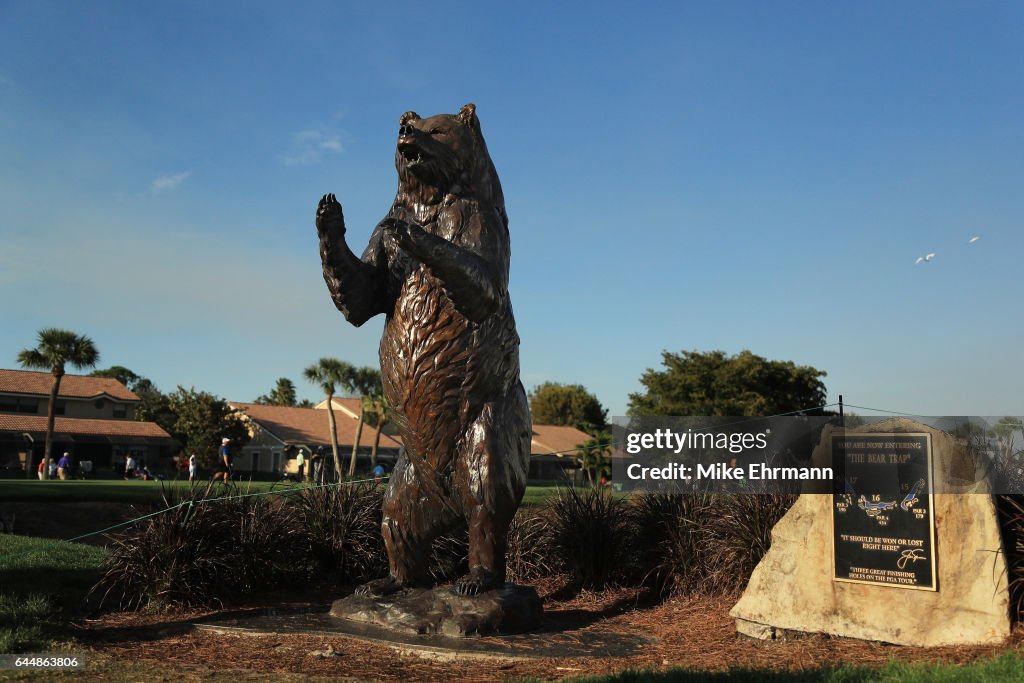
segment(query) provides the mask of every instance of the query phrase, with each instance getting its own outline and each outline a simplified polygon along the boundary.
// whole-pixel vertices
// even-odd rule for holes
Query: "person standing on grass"
[[[126,458],[125,465],[124,478],[126,479],[133,478],[135,474],[136,462],[132,455],[129,453]]]
[[[318,484],[323,484],[323,461],[324,451],[322,446],[318,446],[311,456],[311,473],[313,477],[313,483]]]
[[[59,478],[61,480],[66,480],[70,477],[71,461],[71,457],[69,452],[64,452],[62,457],[59,460],[57,465]]]
[[[296,458],[298,478],[298,482],[301,483],[305,481],[305,459],[304,454],[302,449],[300,447]]]
[[[197,468],[197,458],[195,453],[191,453],[188,459],[188,471],[189,481],[192,482],[196,480],[198,475]]]
[[[213,479],[215,481],[222,476],[225,484],[229,482],[232,471],[232,458],[229,446],[230,439],[225,436],[222,440],[222,445],[219,452],[219,456],[216,470]]]

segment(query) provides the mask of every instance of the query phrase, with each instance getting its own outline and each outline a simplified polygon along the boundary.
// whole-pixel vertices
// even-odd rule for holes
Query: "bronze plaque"
[[[931,444],[928,433],[864,434],[858,433],[832,437],[833,460],[845,470],[844,489],[833,494],[834,580],[922,590],[937,590]]]

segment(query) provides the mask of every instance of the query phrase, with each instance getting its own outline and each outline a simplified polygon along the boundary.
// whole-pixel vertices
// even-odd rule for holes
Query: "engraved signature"
[[[923,554],[923,550],[918,548],[913,549],[908,549],[903,551],[900,557],[897,561],[897,568],[901,570],[905,569],[908,563],[915,563],[916,561],[928,559]]]

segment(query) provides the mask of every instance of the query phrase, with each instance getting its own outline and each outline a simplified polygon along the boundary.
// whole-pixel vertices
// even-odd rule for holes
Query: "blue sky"
[[[320,271],[313,215],[321,193],[336,192],[345,209],[350,241],[358,252],[395,195],[394,149],[399,114],[453,112],[474,101],[505,192],[513,248],[511,290],[522,342],[522,373],[527,388],[546,380],[585,384],[615,414],[622,414],[643,370],[660,365],[661,350],[743,350],[824,369],[831,399],[919,414],[1023,414],[1024,255],[1024,5],[1016,2],[906,3],[705,2],[701,3],[487,3],[246,3],[0,2],[0,367],[10,367],[42,326],[65,327],[94,337],[104,362],[128,366],[165,389],[193,385],[233,400],[252,400],[286,375],[311,399],[317,391],[301,379],[301,368],[325,355],[374,366],[382,320],[352,329],[331,305]]]

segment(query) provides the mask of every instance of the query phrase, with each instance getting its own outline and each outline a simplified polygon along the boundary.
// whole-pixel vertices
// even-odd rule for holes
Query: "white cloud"
[[[178,172],[180,173],[163,175],[154,180],[151,186],[152,191],[157,192],[166,191],[174,189],[178,186],[191,175],[191,171]]]
[[[325,153],[337,154],[344,150],[338,134],[319,130],[306,130],[293,134],[289,151],[281,157],[286,165],[307,165],[319,162]]]

